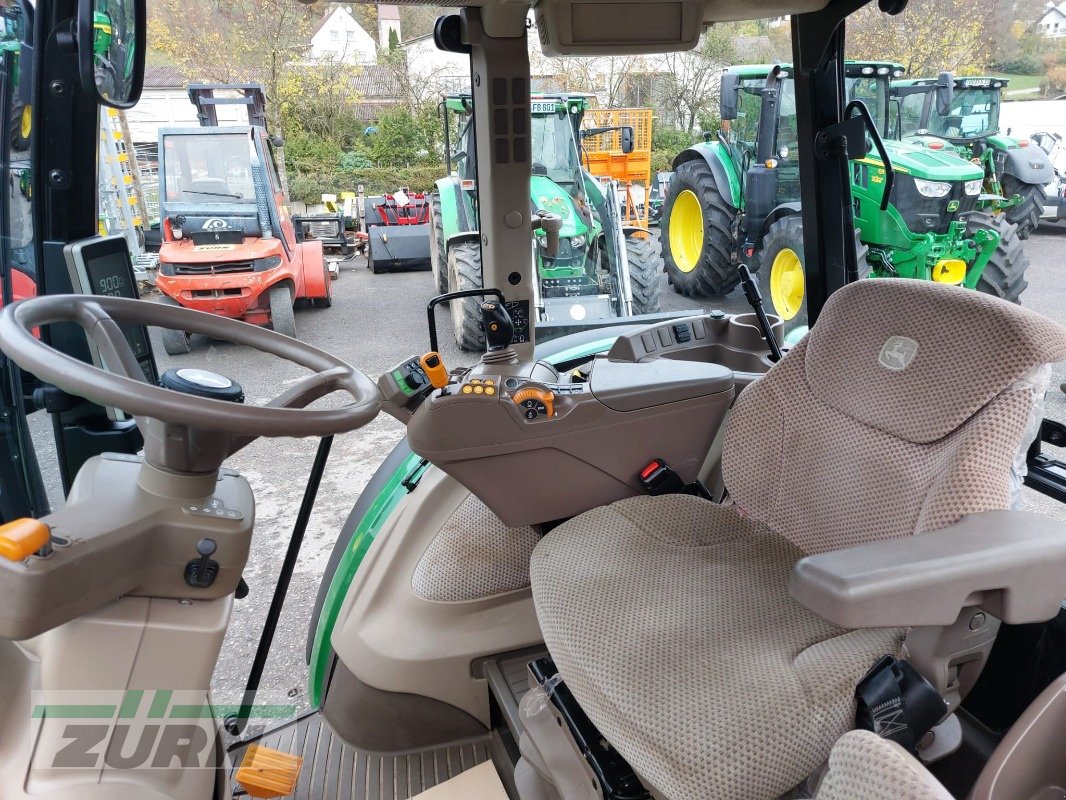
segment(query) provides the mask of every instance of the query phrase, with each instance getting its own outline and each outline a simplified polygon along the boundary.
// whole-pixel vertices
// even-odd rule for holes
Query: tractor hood
[[[942,181],[969,181],[984,178],[983,168],[959,157],[953,149],[933,150],[924,145],[899,142],[885,141],[885,146],[894,167],[900,172],[922,179]]]
[[[531,198],[532,204],[536,209],[558,214],[562,219],[561,237],[568,238],[580,235],[588,235],[589,226],[584,218],[578,212],[573,199],[566,190],[547,177],[535,174],[531,179]]]

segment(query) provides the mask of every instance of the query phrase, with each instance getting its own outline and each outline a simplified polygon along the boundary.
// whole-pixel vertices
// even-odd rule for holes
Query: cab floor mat
[[[317,711],[284,726],[242,743],[230,752],[234,774],[244,756],[244,749],[253,742],[278,750],[303,757],[304,761],[295,792],[290,796],[296,800],[405,800],[489,759],[489,735],[435,749],[397,754],[368,754],[354,749],[340,739]]]

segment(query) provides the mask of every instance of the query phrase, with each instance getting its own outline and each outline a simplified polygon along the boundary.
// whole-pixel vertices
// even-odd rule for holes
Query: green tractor
[[[662,265],[659,248],[643,229],[622,226],[617,194],[611,184],[603,184],[582,167],[580,143],[582,137],[607,131],[602,128],[582,129],[582,119],[591,99],[587,94],[538,94],[532,99],[530,124],[532,163],[530,198],[532,209],[560,216],[562,222],[557,252],[549,253],[547,233],[539,232],[532,240],[539,283],[536,299],[538,328],[547,339],[589,326],[601,325],[619,317],[645,316],[658,313]],[[438,181],[430,199],[431,266],[439,293],[482,288],[482,280],[472,96],[468,94],[445,95],[440,107],[444,126],[444,145],[449,157],[450,174]],[[482,351],[486,345],[478,297],[451,302],[455,339],[463,350]],[[632,140],[632,129],[622,128],[623,146]],[[454,150],[451,143],[453,124],[459,131]]]
[[[998,132],[1002,92],[1010,82],[1006,77],[958,77],[952,79],[953,92],[947,104],[932,101],[939,79],[921,78],[891,82],[891,95],[896,106],[894,124],[889,133],[892,137],[938,149],[952,147],[963,157],[978,162],[984,171],[984,192],[1008,198],[996,207],[1003,210],[1008,221],[1018,226],[1018,236],[1024,240],[1038,225],[1043,209],[1045,195],[1044,186],[1055,179],[1054,168],[1044,150],[1027,139],[1018,139]]]
[[[794,83],[787,66],[752,65],[731,68],[723,74],[721,94],[722,129],[715,140],[695,145],[678,154],[663,217],[663,255],[670,283],[683,295],[710,295],[730,292],[738,282],[737,267],[743,262],[755,269],[763,295],[789,331],[807,324]],[[887,129],[889,81],[903,74],[901,65],[884,62],[846,62],[845,82],[850,111],[862,111],[854,101],[861,101],[869,115],[868,134],[882,149],[851,160],[852,209],[855,227],[858,276],[910,277],[966,286],[1016,301],[1026,286],[1024,275],[1028,263],[1013,223],[976,210],[984,179],[981,168],[948,151],[895,141],[881,142],[880,131]]]

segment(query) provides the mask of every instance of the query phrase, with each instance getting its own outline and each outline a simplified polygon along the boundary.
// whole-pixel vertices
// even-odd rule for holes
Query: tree
[[[388,47],[391,52],[395,50],[400,46],[399,37],[395,28],[390,28],[388,35]]]
[[[959,74],[974,74],[985,70],[994,52],[993,46],[998,37],[1010,36],[1009,29],[1002,24],[1005,12],[1001,0],[912,0],[901,14],[892,16],[880,12],[876,4],[867,5],[848,19],[846,47],[849,59],[883,60],[887,57],[900,62],[911,76],[933,76],[943,69]]]
[[[664,57],[666,73],[663,77],[661,88],[663,102],[666,107],[677,109],[679,127],[687,131],[693,130],[698,120],[709,111],[716,112],[719,99],[719,75],[723,68],[737,59],[733,31],[726,25],[711,26],[702,36],[696,48],[690,51],[670,54]]]
[[[149,49],[181,70],[189,81],[230,83],[255,81],[262,84],[266,95],[269,127],[275,132],[281,132],[285,98],[283,90],[295,65],[308,49],[315,14],[297,0],[230,0],[225,4],[204,0],[153,0],[148,25]],[[280,172],[287,192],[283,149],[278,150]]]

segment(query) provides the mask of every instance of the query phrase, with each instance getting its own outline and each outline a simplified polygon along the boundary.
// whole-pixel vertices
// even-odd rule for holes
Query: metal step
[[[230,753],[235,772],[243,757],[245,748],[254,741],[269,747],[303,757],[303,766],[295,792],[290,796],[296,800],[405,800],[489,759],[489,735],[435,749],[397,754],[368,754],[354,749],[341,740],[318,712],[313,712],[285,726],[243,743]]]

